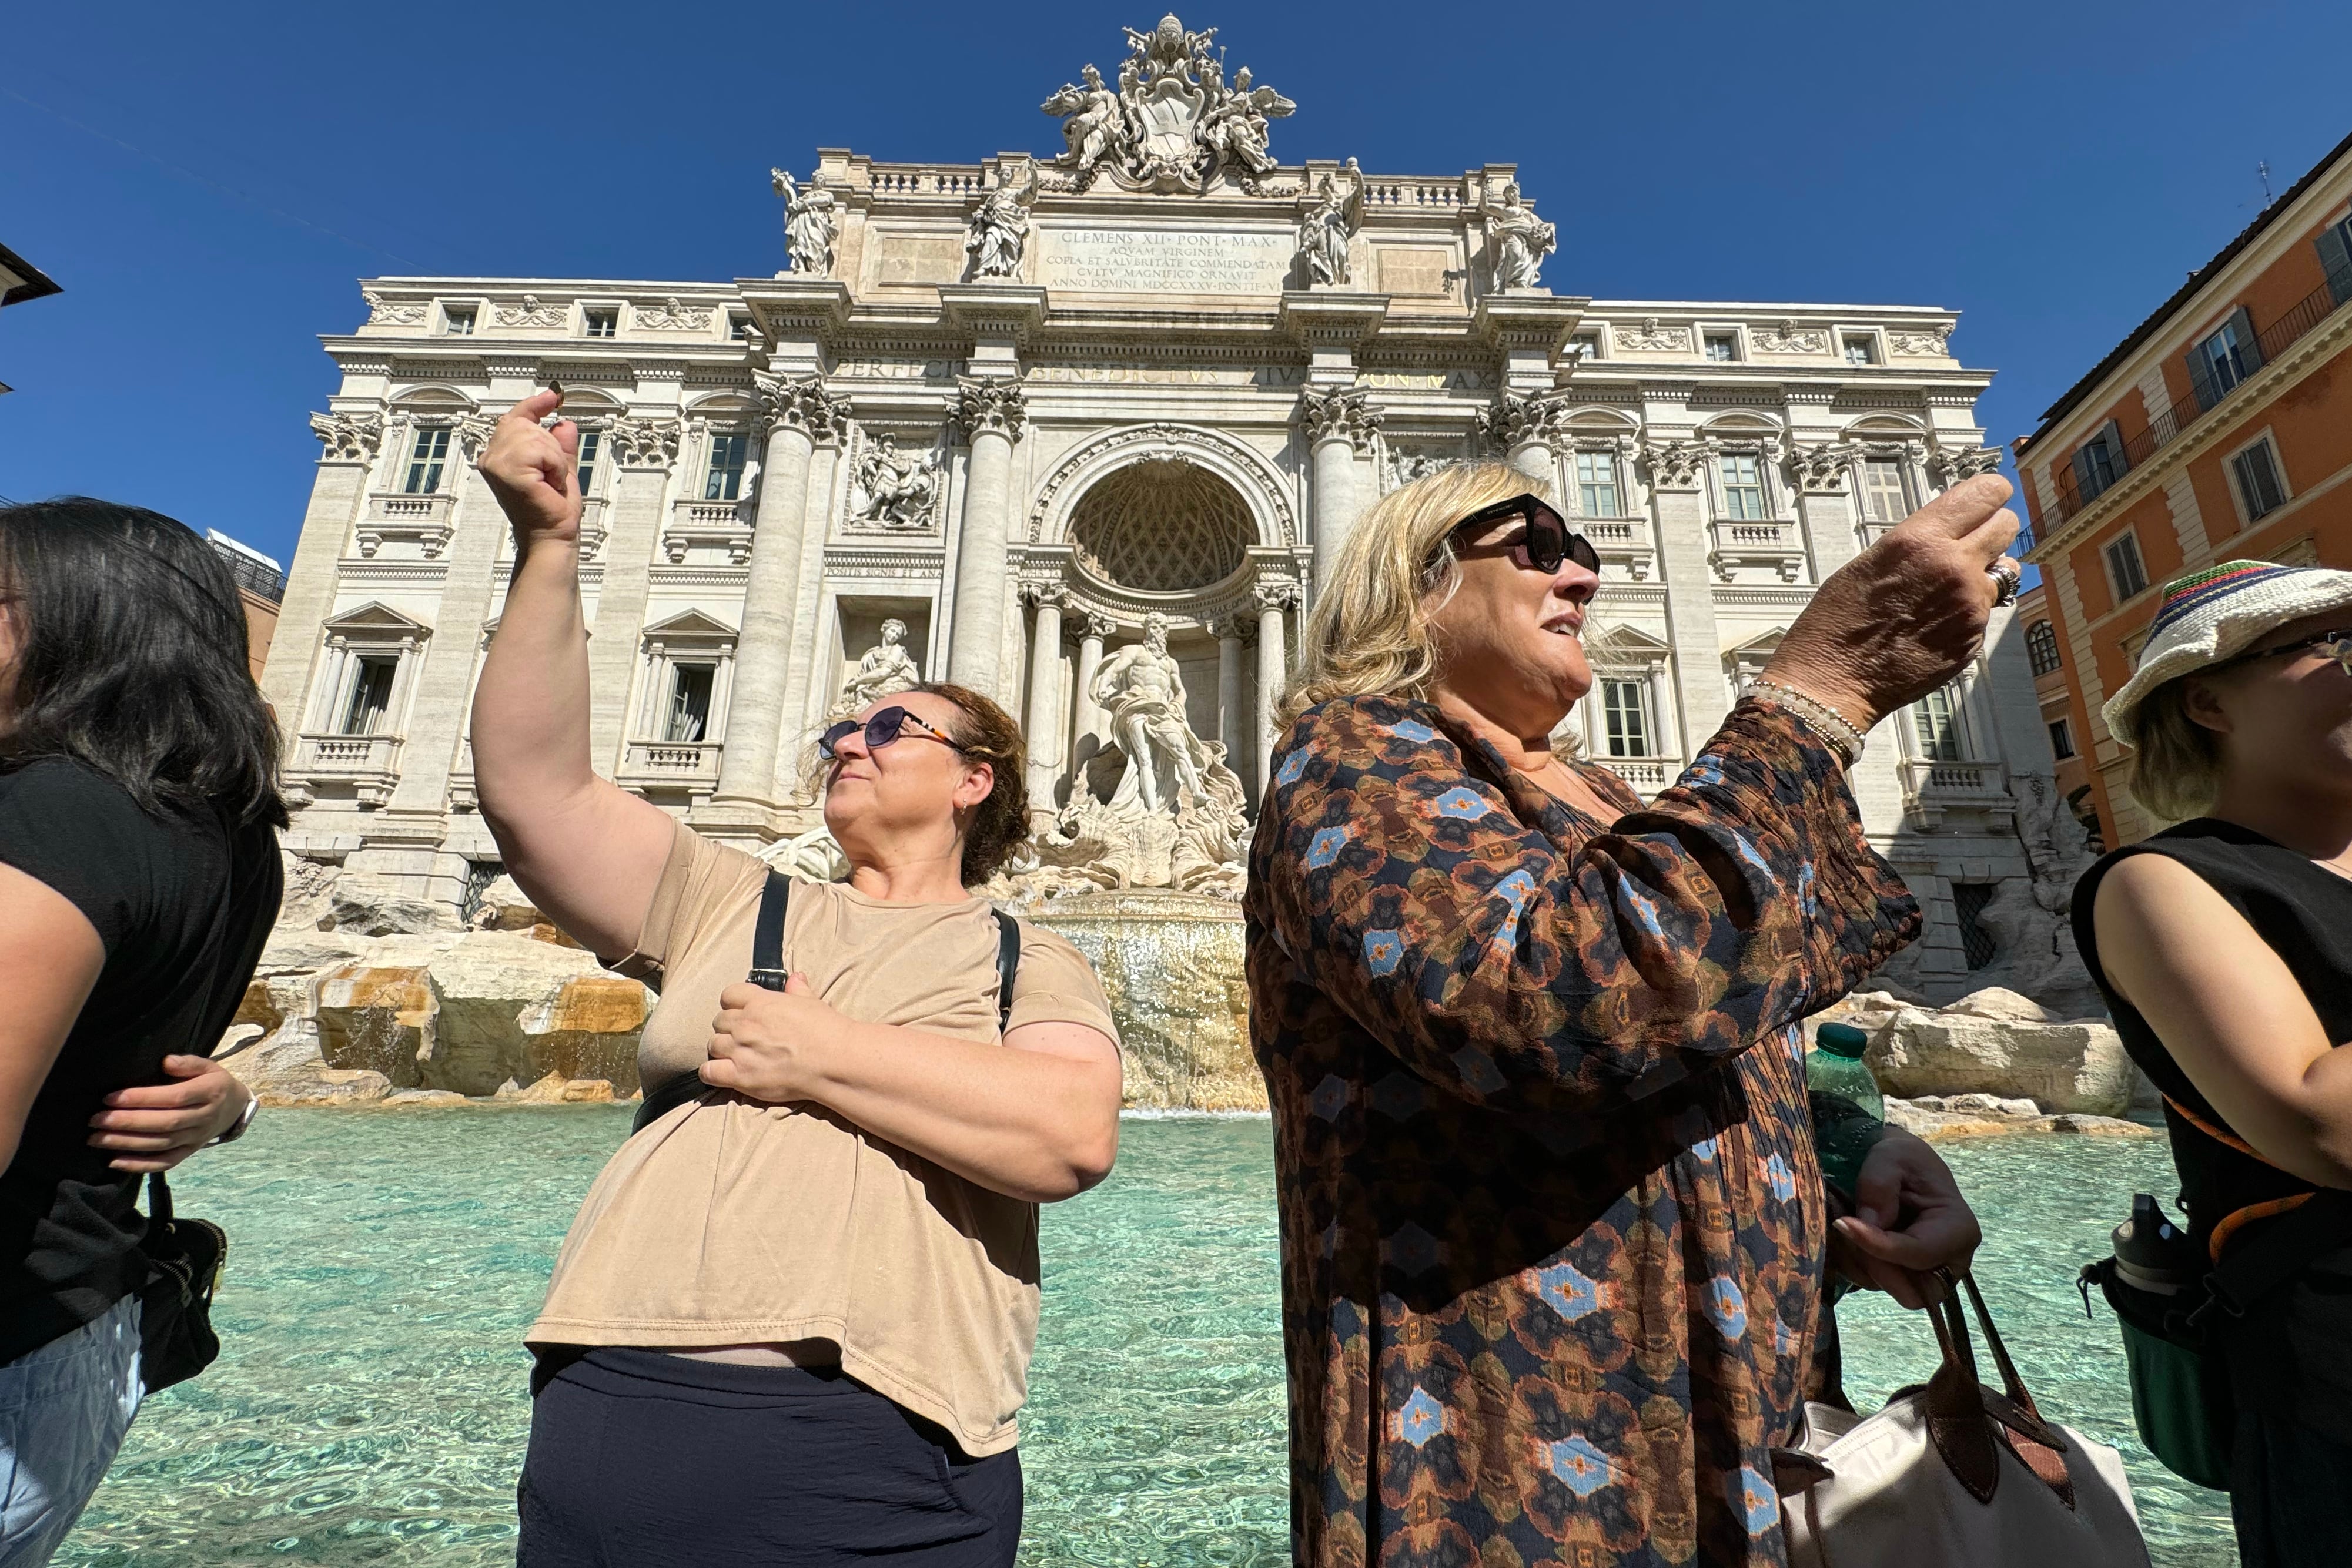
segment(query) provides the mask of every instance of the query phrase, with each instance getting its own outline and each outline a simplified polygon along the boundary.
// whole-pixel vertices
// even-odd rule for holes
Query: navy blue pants
[[[1022,1523],[1023,1485],[1017,1449],[977,1460],[965,1458],[941,1430],[837,1372],[711,1363],[644,1350],[597,1348],[582,1356],[543,1355],[537,1375],[529,1453],[518,1491],[520,1526],[518,1568],[740,1568],[848,1563],[883,1557],[905,1568],[1013,1568]]]

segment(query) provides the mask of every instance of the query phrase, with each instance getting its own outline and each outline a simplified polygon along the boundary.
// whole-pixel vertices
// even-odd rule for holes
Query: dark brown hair
[[[960,875],[967,887],[984,883],[1006,862],[1029,833],[1025,740],[1016,720],[992,700],[962,685],[945,682],[922,682],[910,689],[943,697],[960,711],[950,728],[960,752],[992,764],[994,778],[990,794],[971,811],[966,829]]]

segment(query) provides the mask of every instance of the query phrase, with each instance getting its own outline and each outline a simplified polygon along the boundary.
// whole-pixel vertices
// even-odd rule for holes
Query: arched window
[[[2053,624],[2047,621],[2038,621],[2028,628],[2026,638],[2032,674],[2037,677],[2055,673],[2061,667],[2061,659]]]

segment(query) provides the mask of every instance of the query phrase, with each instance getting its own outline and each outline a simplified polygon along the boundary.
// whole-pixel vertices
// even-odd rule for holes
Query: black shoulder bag
[[[763,887],[754,933],[752,967],[747,977],[749,982],[777,992],[784,990],[789,974],[783,965],[782,938],[791,880],[781,873],[771,870]],[[687,1073],[646,1094],[633,1122],[632,1134],[648,1126],[677,1107],[700,1099],[712,1089],[695,1073]],[[994,911],[999,935],[998,964],[1000,1029],[1009,1021],[1020,949],[1018,924],[1001,911]]]
[[[175,1217],[164,1174],[156,1171],[148,1176],[149,1206],[147,1230],[139,1246],[149,1265],[149,1281],[140,1290],[142,1379],[148,1394],[196,1376],[220,1354],[220,1343],[209,1322],[209,1312],[227,1251],[227,1239],[222,1228],[205,1220]]]

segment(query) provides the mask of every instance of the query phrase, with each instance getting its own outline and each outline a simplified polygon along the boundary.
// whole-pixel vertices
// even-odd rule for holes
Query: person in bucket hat
[[[2131,1058],[2162,1095],[2196,1270],[2242,1281],[2284,1259],[2269,1288],[2212,1318],[2201,1352],[2224,1377],[2231,1414],[2209,1420],[2226,1469],[2242,1561],[2249,1568],[2339,1561],[2352,1519],[2352,572],[2232,560],[2168,583],[2133,676],[2104,708],[2110,733],[2134,749],[2129,790],[2146,808],[2179,824],[2104,858],[2077,885],[2071,911],[2080,949]]]

